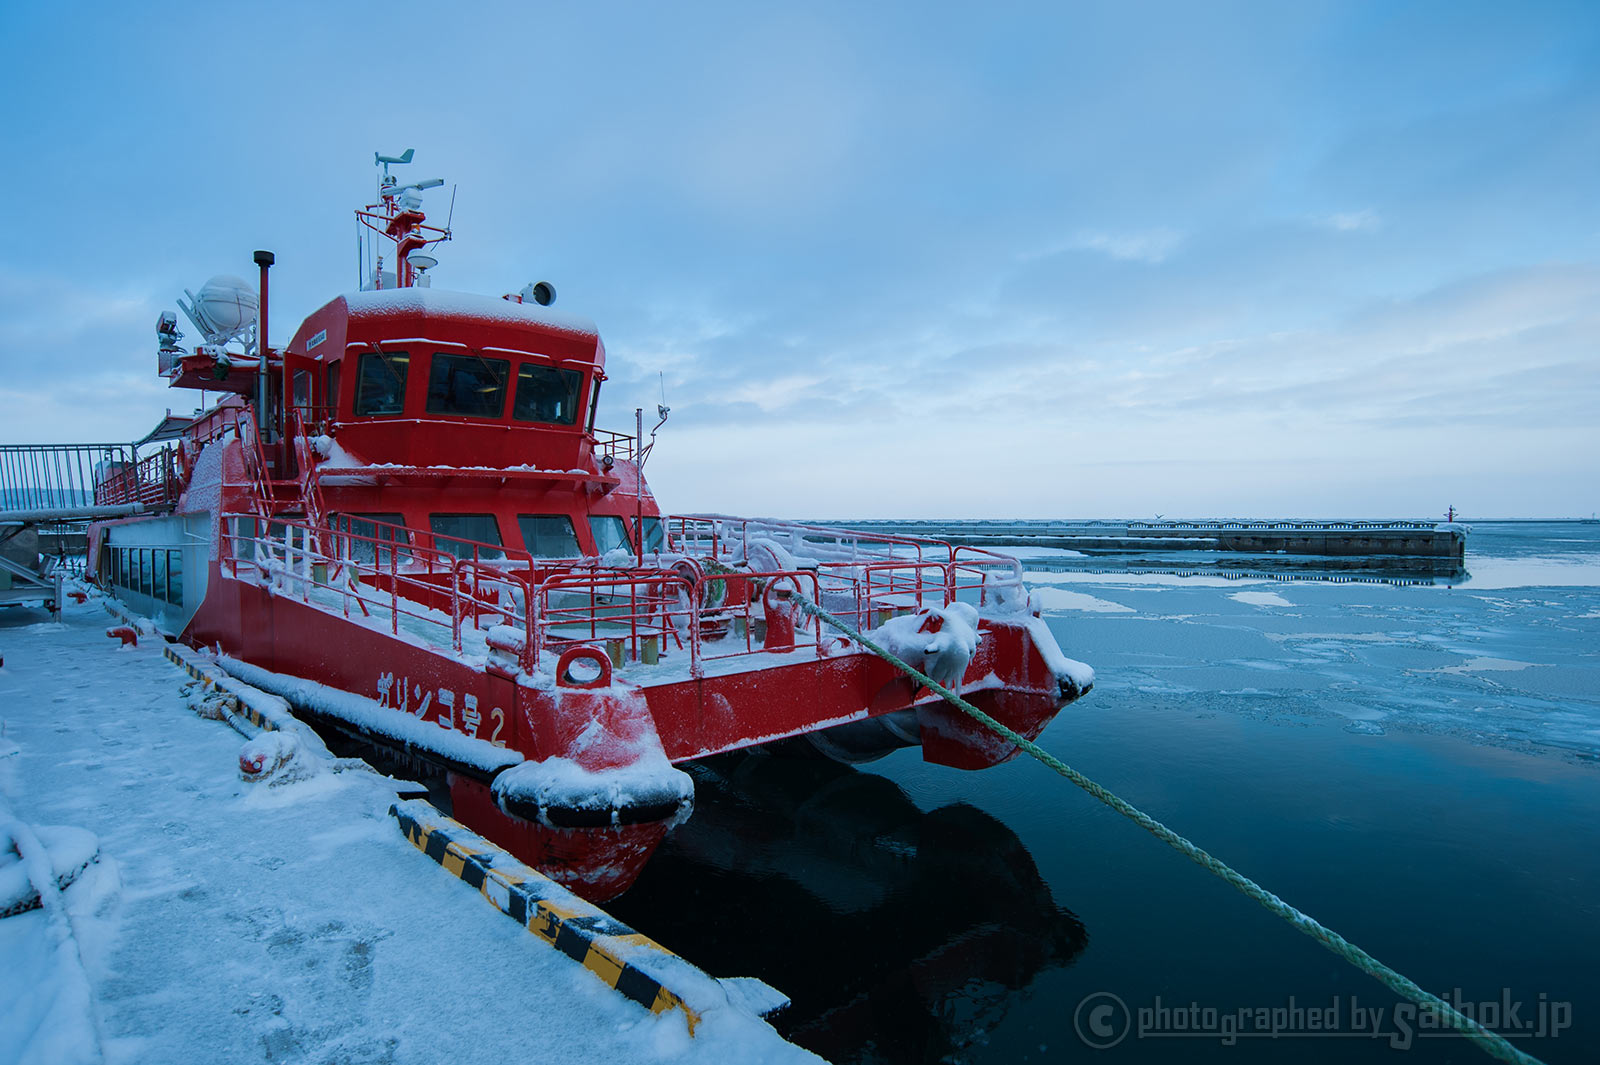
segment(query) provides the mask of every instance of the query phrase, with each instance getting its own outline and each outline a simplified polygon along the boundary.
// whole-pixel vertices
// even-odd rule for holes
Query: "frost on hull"
[[[212,649],[235,677],[283,698],[328,736],[340,735],[429,783],[464,823],[593,899],[624,890],[659,839],[691,810],[692,788],[676,766],[739,748],[791,745],[852,762],[916,744],[930,762],[978,769],[1011,756],[1007,747],[802,609],[809,600],[906,650],[906,658],[1031,738],[1093,679],[1067,662],[1031,608],[1015,558],[932,540],[717,515],[664,516],[641,472],[650,451],[640,411],[628,435],[595,426],[607,354],[594,322],[546,307],[548,287],[499,298],[434,290],[428,249],[450,235],[425,223],[420,189],[388,174],[357,221],[392,247],[360,287],[310,312],[283,348],[269,347],[268,253],[260,253],[259,320],[246,332],[207,330],[207,342],[185,352],[172,315],[161,318],[159,358],[169,384],[225,396],[216,406],[153,435],[168,447],[96,483],[96,503],[141,502],[147,513],[91,527],[91,575],[108,590],[192,645]],[[269,745],[243,752],[246,776],[293,773],[295,753]]]

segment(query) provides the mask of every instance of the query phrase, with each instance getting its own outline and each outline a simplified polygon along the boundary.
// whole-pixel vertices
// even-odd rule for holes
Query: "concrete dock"
[[[128,646],[104,636],[111,618],[98,600],[66,604],[59,623],[34,606],[0,612],[0,823],[81,828],[98,840],[98,857],[52,903],[0,920],[0,1061],[56,1065],[203,1062],[427,1062],[469,1058],[575,1065],[628,1062],[818,1062],[734,1002],[697,1012],[642,1007],[602,952],[570,950],[614,926],[585,911],[570,931],[560,919],[583,904],[539,899],[540,927],[521,927],[493,904],[494,889],[521,872],[514,863],[469,862],[444,846],[419,848],[417,824],[397,825],[395,784],[350,764],[280,785],[240,779],[241,736],[222,722],[197,716],[180,691],[192,678],[166,658],[159,637]],[[498,877],[473,886],[471,872],[492,867]],[[666,957],[676,971],[691,969],[682,958]]]

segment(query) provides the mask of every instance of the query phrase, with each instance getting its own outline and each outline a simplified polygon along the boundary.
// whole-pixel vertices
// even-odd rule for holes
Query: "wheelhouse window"
[[[496,517],[489,514],[432,514],[429,519],[431,530],[434,534],[434,545],[437,550],[451,553],[460,558],[472,558],[476,550],[478,559],[500,559],[506,557],[500,547],[502,543]]]
[[[361,354],[358,365],[358,382],[355,409],[356,415],[395,415],[403,412],[410,355],[405,352],[372,351]]]
[[[435,353],[432,357],[426,409],[428,413],[474,417],[499,418],[503,413],[510,364],[508,360],[494,359],[468,354]]]
[[[573,523],[568,515],[524,515],[518,515],[518,524],[523,537],[525,548],[531,556],[542,558],[575,558],[582,554],[576,539]]]
[[[399,544],[398,560],[406,560],[411,556],[403,547],[410,542],[406,531],[395,526],[404,526],[404,516],[398,513],[370,513],[366,514],[335,514],[330,517],[330,526],[336,534],[335,550],[338,557],[346,557],[358,563],[375,564],[384,569],[389,566],[391,551],[383,544]]]
[[[643,519],[644,543],[643,551],[648,552],[660,552],[665,550],[665,534],[661,519],[657,517],[647,517]]]
[[[533,363],[524,363],[519,367],[513,417],[518,421],[569,426],[575,424],[579,413],[579,397],[583,376],[581,372]]]
[[[623,518],[615,516],[592,516],[588,520],[595,541],[598,554],[603,555],[618,548],[631,549],[631,545]]]

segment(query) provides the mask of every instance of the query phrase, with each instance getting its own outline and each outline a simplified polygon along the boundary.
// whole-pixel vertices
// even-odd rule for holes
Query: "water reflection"
[[[1070,964],[1086,945],[1088,933],[1075,915],[1055,903],[1026,848],[1001,821],[962,803],[923,813],[888,779],[828,761],[790,759],[754,753],[723,756],[695,766],[696,813],[669,837],[630,892],[609,907],[619,916],[718,975],[757,975],[790,996],[793,1005],[771,1020],[788,1038],[834,1061],[918,1062],[946,1060],[994,1028],[1016,992],[1028,987],[1042,971]]]

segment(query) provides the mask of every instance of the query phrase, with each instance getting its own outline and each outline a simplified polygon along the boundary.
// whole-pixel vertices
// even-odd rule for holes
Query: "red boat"
[[[606,351],[592,322],[549,308],[555,291],[544,283],[498,299],[433,290],[427,249],[451,234],[426,223],[420,191],[440,182],[403,183],[390,169],[412,157],[381,157],[377,201],[355,213],[393,260],[362,260],[363,285],[310,313],[281,351],[267,345],[269,252],[256,252],[261,286],[218,277],[182,306],[205,339],[188,351],[171,312],[158,321],[161,372],[172,386],[226,395],[194,418],[170,418],[149,438],[163,449],[97,470],[94,504],[143,511],[90,526],[90,575],[114,595],[249,683],[283,696],[328,735],[343,734],[433,782],[458,819],[592,900],[623,892],[666,832],[692,809],[692,783],[675,765],[745,747],[861,762],[915,744],[928,761],[974,770],[1006,761],[1016,750],[805,610],[810,602],[850,621],[1029,738],[1092,684],[1092,671],[1065,658],[1030,602],[1015,558],[939,541],[717,515],[663,516],[641,473],[656,433],[615,434],[595,427]]]

